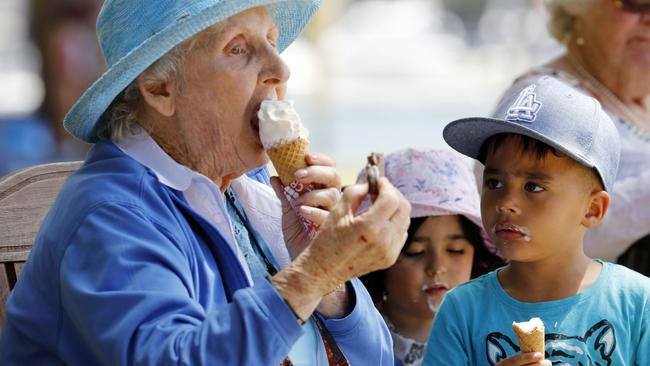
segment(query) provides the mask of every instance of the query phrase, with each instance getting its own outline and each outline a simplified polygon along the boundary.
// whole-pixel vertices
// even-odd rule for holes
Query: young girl
[[[406,149],[385,156],[385,175],[402,193],[412,205],[411,222],[407,240],[397,261],[392,267],[366,275],[362,279],[387,323],[393,337],[396,365],[421,365],[434,316],[445,294],[455,286],[493,270],[504,264],[482,228],[480,216],[480,204],[475,177],[460,155],[451,151]],[[363,171],[358,179],[365,179]]]

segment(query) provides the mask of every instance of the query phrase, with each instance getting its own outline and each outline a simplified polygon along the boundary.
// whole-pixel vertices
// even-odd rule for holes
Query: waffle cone
[[[287,186],[294,181],[294,173],[299,169],[306,167],[305,157],[309,150],[309,142],[304,139],[297,139],[290,143],[281,145],[268,149],[267,153],[272,163],[276,170],[283,185]]]
[[[521,352],[539,352],[544,356],[545,344],[545,339],[544,328],[536,327],[529,332],[527,332],[521,328],[519,326],[517,323],[513,323],[513,328],[521,349]]]

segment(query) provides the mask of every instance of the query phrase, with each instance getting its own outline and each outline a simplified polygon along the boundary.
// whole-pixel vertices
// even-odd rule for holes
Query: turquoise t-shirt
[[[520,349],[512,328],[512,321],[526,321],[533,317],[540,317],[545,325],[545,356],[556,365],[589,365],[650,366],[650,278],[619,265],[604,262],[599,277],[592,287],[574,296],[562,300],[534,303],[517,301],[506,293],[498,281],[495,271],[459,286],[448,293],[435,319],[423,365],[450,366],[475,365],[494,365],[501,360],[519,353]]]

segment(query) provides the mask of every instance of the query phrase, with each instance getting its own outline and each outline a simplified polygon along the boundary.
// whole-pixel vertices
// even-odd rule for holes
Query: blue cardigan
[[[0,365],[169,365],[173,364],[212,365],[278,365],[303,332],[290,308],[270,284],[264,282],[248,288],[246,277],[232,248],[214,227],[188,206],[182,194],[160,183],[152,172],[129,157],[113,144],[99,143],[93,147],[84,165],[67,180],[43,224],[18,282],[7,303],[7,317],[0,340]],[[355,303],[352,313],[343,319],[326,320],[326,324],[352,365],[393,365],[392,342],[384,322],[374,308],[367,292],[357,279],[353,283]]]

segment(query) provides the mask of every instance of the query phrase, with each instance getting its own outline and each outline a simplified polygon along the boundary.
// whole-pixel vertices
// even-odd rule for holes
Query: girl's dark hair
[[[494,270],[504,265],[504,261],[486,247],[482,237],[480,227],[462,215],[458,215],[461,227],[468,240],[474,248],[474,254],[472,264],[471,278],[475,278]],[[380,303],[385,292],[385,280],[387,268],[367,274],[360,278],[366,287],[372,298],[375,303]],[[411,222],[408,229],[406,242],[401,251],[403,254],[412,243],[415,234],[428,217],[419,217],[417,218],[411,218]]]

